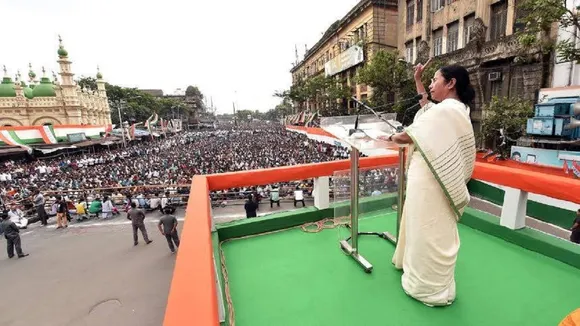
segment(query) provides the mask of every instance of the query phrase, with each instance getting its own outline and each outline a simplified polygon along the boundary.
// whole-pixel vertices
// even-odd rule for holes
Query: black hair
[[[136,208],[136,203],[132,202],[131,202],[130,206],[133,208]]]
[[[470,82],[469,74],[466,69],[462,66],[458,65],[451,65],[440,68],[440,73],[448,83],[452,79],[456,80],[455,86],[456,92],[461,102],[468,105],[474,100],[475,96],[475,92]]]

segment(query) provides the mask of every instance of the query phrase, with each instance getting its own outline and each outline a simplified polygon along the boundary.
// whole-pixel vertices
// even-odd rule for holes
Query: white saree
[[[436,105],[430,103],[418,112],[412,125],[407,128],[406,132],[414,141],[408,152],[408,161],[406,197],[396,249],[393,258],[393,263],[397,269],[403,269],[402,286],[405,292],[412,297],[428,305],[438,306],[451,304],[455,298],[455,288],[454,271],[460,243],[457,224],[470,199],[466,184],[471,177],[475,162],[475,139],[469,115],[469,108],[459,101],[452,99],[447,99]]]

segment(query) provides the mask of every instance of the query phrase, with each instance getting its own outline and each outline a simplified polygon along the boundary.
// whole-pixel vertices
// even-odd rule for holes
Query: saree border
[[[427,157],[421,147],[417,142],[416,138],[412,134],[412,130],[406,130],[407,135],[413,140],[413,143],[417,149],[418,149],[429,168],[436,180],[439,184],[448,200],[449,204],[453,209],[453,210],[457,216],[457,221],[459,221],[462,215],[457,207],[454,203],[449,193]],[[464,202],[460,203],[464,205]]]

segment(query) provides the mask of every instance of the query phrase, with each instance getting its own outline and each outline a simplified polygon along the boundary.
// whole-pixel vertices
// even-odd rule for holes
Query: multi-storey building
[[[516,34],[522,26],[518,21],[524,13],[518,8],[519,0],[399,0],[399,28],[400,34],[398,44],[399,51],[409,63],[427,62],[429,57],[438,57],[447,64],[455,63],[463,65],[470,71],[472,83],[476,89],[476,99],[471,112],[475,130],[479,130],[481,121],[483,104],[489,102],[492,96],[518,97],[533,100],[541,87],[547,86],[550,70],[549,64],[544,64],[547,60],[533,50],[526,49],[526,58],[530,59],[524,64],[518,62],[523,53]]]
[[[366,62],[380,49],[397,50],[397,0],[362,0],[353,8],[341,19],[332,24],[317,43],[305,53],[303,60],[295,64],[291,71],[294,84],[302,80],[323,74],[334,78],[350,90],[351,94],[362,101],[371,96],[371,89],[365,85],[358,84],[355,77],[359,68]],[[327,104],[308,100],[305,104],[305,109],[312,110],[320,109]],[[342,104],[350,109],[354,107],[353,101],[346,101]]]

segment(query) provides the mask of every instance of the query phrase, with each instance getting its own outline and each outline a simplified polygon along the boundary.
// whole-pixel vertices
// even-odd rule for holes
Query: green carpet
[[[442,308],[429,308],[405,295],[400,286],[400,274],[390,263],[395,246],[377,237],[365,236],[360,239],[360,251],[374,266],[373,274],[365,274],[359,266],[339,249],[339,241],[349,235],[345,228],[327,230],[312,234],[296,229],[228,242],[223,244],[237,326],[264,326],[389,325],[397,326],[412,325],[536,325],[540,326],[555,325],[569,313],[580,306],[580,271],[570,266],[467,227],[460,224],[461,247],[456,270],[457,298],[453,306]],[[375,213],[364,216],[360,224],[360,231],[395,231],[395,213]]]

